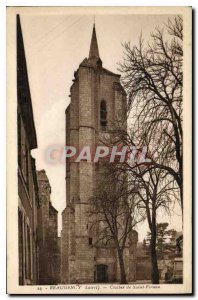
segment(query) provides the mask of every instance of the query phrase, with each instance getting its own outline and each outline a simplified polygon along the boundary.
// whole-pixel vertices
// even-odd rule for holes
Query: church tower
[[[90,235],[88,215],[88,208],[90,203],[90,199],[93,195],[95,186],[95,180],[98,170],[94,162],[82,161],[78,162],[68,159],[66,161],[66,207],[62,213],[61,252],[61,283],[82,283],[105,282],[103,281],[114,282],[119,281],[119,266],[116,249],[96,249],[93,244],[94,236]],[[74,74],[73,83],[70,90],[71,94],[71,102],[66,111],[66,145],[70,145],[80,150],[85,146],[89,146],[93,151],[107,133],[114,121],[126,115],[126,94],[120,83],[120,75],[111,72],[103,67],[99,52],[96,34],[95,25],[94,25],[92,34],[89,57],[84,59],[80,64],[78,69]],[[126,249],[125,262],[128,282],[135,280],[135,252],[137,240],[136,234],[134,232],[134,243]]]

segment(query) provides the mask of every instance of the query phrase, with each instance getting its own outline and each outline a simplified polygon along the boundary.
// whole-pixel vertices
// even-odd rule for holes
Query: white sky
[[[53,165],[46,162],[44,158],[45,152],[48,146],[57,144],[63,146],[65,142],[65,110],[70,100],[68,96],[74,73],[83,59],[88,56],[94,17],[87,15],[29,15],[21,14],[21,22],[25,47],[28,72],[38,143],[38,149],[31,152],[36,159],[37,170],[45,169],[51,185],[52,189],[51,199],[54,206],[59,212],[59,233],[61,228],[61,212],[65,207],[66,203],[65,188],[65,164],[59,164]],[[149,39],[150,32],[157,26],[162,26],[168,19],[168,15],[133,15],[113,16],[97,15],[95,19],[100,56],[103,62],[103,66],[111,71],[118,73],[117,68],[117,63],[122,60],[123,54],[121,43],[128,41],[133,45],[137,44],[141,30],[145,41]],[[158,222],[168,221],[176,230],[181,230],[181,216],[174,215],[169,221],[166,217],[161,216]],[[146,223],[138,226],[139,240],[141,241],[145,236],[148,229]],[[179,211],[177,207],[175,211]]]

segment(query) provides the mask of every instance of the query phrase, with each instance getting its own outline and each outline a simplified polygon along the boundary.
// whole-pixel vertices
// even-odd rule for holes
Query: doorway
[[[107,273],[108,266],[103,264],[99,264],[101,265],[96,265],[95,282],[100,283],[104,283],[108,282],[108,271]]]

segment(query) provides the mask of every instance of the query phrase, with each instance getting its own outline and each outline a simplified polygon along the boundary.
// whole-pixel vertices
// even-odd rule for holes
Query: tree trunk
[[[123,255],[123,251],[119,249],[117,249],[119,261],[120,269],[120,283],[123,284],[127,284],[126,274],[125,269]]]
[[[156,245],[156,237],[151,237],[150,245],[151,257],[152,268],[151,273],[151,282],[154,284],[159,284],[159,273],[157,260]]]

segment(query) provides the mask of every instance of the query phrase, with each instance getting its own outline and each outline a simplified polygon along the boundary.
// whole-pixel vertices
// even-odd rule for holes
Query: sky
[[[65,110],[70,101],[69,95],[74,72],[85,57],[88,57],[94,20],[94,15],[71,15],[67,14],[59,15],[52,14],[48,15],[28,14],[20,14],[24,41],[29,79],[38,144],[38,149],[33,150],[32,154],[36,159],[37,170],[45,169],[52,189],[51,198],[52,203],[59,212],[59,223],[58,221],[59,235],[61,228],[61,213],[66,205],[65,182],[65,167],[64,163],[54,164],[50,164],[46,161],[45,156],[47,148],[51,145],[59,145],[64,146],[65,142]],[[95,16],[96,31],[100,56],[103,62],[103,66],[110,71],[118,73],[118,62],[122,61],[123,51],[122,43],[130,41],[132,47],[137,44],[141,31],[145,41],[149,40],[150,33],[154,30],[156,26],[164,26],[170,16],[164,15],[99,15]],[[169,224],[177,230],[181,231],[181,216],[177,205],[175,209],[176,214],[168,220]],[[143,240],[148,230],[147,224],[143,223],[138,226],[139,240]],[[167,217],[162,215],[159,222],[167,221]]]

